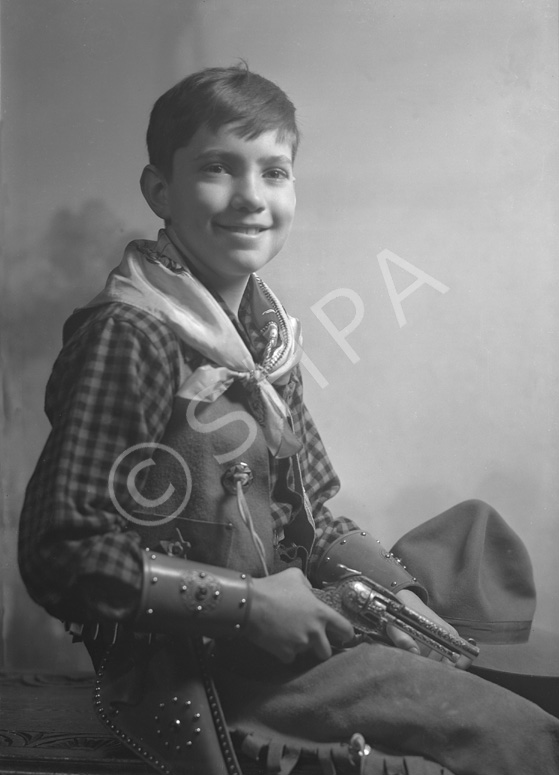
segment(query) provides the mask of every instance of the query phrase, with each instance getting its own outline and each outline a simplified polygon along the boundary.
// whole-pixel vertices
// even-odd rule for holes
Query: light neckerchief
[[[210,292],[187,268],[179,252],[165,231],[161,230],[157,241],[135,240],[127,246],[120,264],[110,273],[104,290],[85,306],[89,308],[112,302],[121,302],[144,310],[169,326],[179,338],[203,356],[204,362],[184,379],[177,392],[178,397],[205,402],[215,402],[236,380],[258,391],[264,412],[260,419],[268,448],[275,457],[288,457],[299,451],[301,445],[291,430],[287,406],[274,388],[273,383],[285,385],[293,368],[302,356],[302,341],[299,321],[287,314],[279,301],[261,278],[251,274],[253,313],[265,319],[260,331],[269,339],[262,361],[257,364],[226,312]]]

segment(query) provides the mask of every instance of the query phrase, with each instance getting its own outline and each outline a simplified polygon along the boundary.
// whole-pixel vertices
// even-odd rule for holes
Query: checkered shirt
[[[144,311],[124,304],[112,303],[87,312],[66,340],[47,385],[45,408],[52,429],[27,488],[20,522],[19,559],[21,573],[31,596],[57,618],[87,622],[103,617],[118,621],[133,617],[139,603],[142,578],[141,543],[130,522],[118,513],[111,498],[109,483],[114,462],[123,451],[135,445],[157,443],[163,436],[179,385],[181,358],[195,365],[201,356],[184,345],[166,325]],[[325,548],[340,535],[358,527],[349,518],[334,518],[324,504],[339,490],[339,484],[314,423],[303,402],[301,373],[297,367],[292,375],[293,390],[288,402],[292,414],[294,431],[303,444],[300,460],[303,483],[313,510],[317,535],[309,563],[309,576]],[[293,471],[270,457],[271,516],[277,533],[289,523],[293,513],[293,499],[280,497],[294,489]],[[218,298],[257,361],[266,343],[252,320],[246,294],[239,310],[239,323]],[[134,507],[126,479],[136,461],[132,454],[112,473],[117,502],[132,512]]]

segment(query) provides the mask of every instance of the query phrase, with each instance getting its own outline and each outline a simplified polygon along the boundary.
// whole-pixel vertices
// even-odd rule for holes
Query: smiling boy
[[[426,756],[461,773],[471,773],[474,759],[484,772],[507,772],[508,763],[521,761],[521,746],[502,741],[479,711],[479,695],[491,701],[513,728],[530,719],[531,738],[539,740],[540,764],[553,758],[549,718],[465,673],[417,656],[419,649],[409,636],[391,628],[395,650],[369,644],[333,656],[333,648],[351,639],[354,631],[346,619],[318,599],[311,590],[320,562],[343,541],[354,542],[371,577],[394,590],[408,605],[446,626],[425,604],[423,586],[349,518],[334,518],[324,504],[340,486],[302,397],[299,326],[256,273],[278,254],[289,235],[295,211],[294,164],[299,138],[293,104],[276,85],[244,68],[211,68],[186,78],[159,98],[153,109],[147,136],[150,160],[140,182],[147,203],[166,225],[156,242],[133,241],[103,291],[66,323],[64,346],[47,387],[46,410],[53,428],[26,493],[20,532],[20,568],[31,595],[53,615],[85,625],[83,636],[97,666],[104,651],[106,623],[119,622],[125,632],[177,632],[216,638],[215,674],[231,727],[244,738],[264,723],[272,738],[339,744],[362,731],[369,742],[405,752],[393,771],[411,772],[415,755]],[[170,762],[163,749],[157,753],[176,772],[188,772],[188,760]],[[412,719],[421,721],[422,735],[399,733]],[[497,751],[502,768],[482,769]],[[328,706],[328,720],[317,726],[311,716],[319,717]],[[449,713],[449,694],[461,715]]]
[[[205,283],[221,296],[232,312],[236,314],[250,274],[261,270],[281,249],[289,234],[295,211],[292,144],[286,140],[280,141],[275,130],[267,131],[251,140],[238,136],[230,125],[225,125],[214,131],[199,128],[187,146],[176,151],[170,173],[163,173],[156,164],[147,165],[142,176],[142,190],[153,211],[164,220],[170,238],[190,260]]]

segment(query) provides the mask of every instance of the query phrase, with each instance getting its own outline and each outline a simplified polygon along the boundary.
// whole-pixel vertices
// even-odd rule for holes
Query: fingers
[[[454,660],[441,656],[438,652],[431,650],[427,647],[420,645],[414,649],[409,647],[411,639],[403,633],[400,633],[394,628],[388,626],[387,631],[391,639],[396,646],[409,650],[445,664],[464,670],[468,668],[472,662],[468,657],[461,656]],[[413,592],[408,589],[404,589],[397,592],[397,597],[403,601],[406,605],[421,614],[452,634],[458,636],[457,630],[441,618],[424,603]]]
[[[455,662],[455,667],[461,670],[466,670],[471,666],[472,662],[472,660],[465,656],[460,656],[456,663]]]
[[[270,650],[279,660],[286,664],[290,664],[300,655],[309,652],[321,661],[325,661],[332,656],[332,646],[324,627],[317,626],[316,629],[309,631],[306,636],[297,641],[292,639],[289,643],[279,643],[275,646],[271,646]]]
[[[396,647],[409,652],[417,654],[421,653],[420,648],[416,642],[408,635],[392,625],[387,625],[387,634]]]
[[[302,645],[301,652],[309,651],[322,661],[329,659],[332,655],[332,646],[340,647],[353,639],[354,635],[353,627],[347,619],[320,601],[315,599],[318,608],[314,628],[309,626],[308,642]]]
[[[325,605],[328,616],[326,623],[326,632],[329,643],[339,647],[353,640],[355,633],[353,627],[349,621],[343,616]]]
[[[416,643],[412,638],[395,627],[388,625],[387,630],[388,635],[396,647],[413,653],[421,655],[433,661],[439,662],[461,670],[467,670],[473,661],[462,655],[455,659],[451,659],[442,655],[437,651],[432,649],[425,645]]]
[[[310,652],[322,661],[332,657],[332,644],[338,647],[354,638],[353,626],[342,616],[317,598],[312,591],[310,583],[298,569],[293,568],[274,575],[253,580],[253,596],[249,620],[245,632],[246,637],[257,645],[271,653],[284,663],[289,664],[300,654]]]
[[[324,631],[319,631],[314,638],[311,639],[311,650],[320,661],[325,661],[332,656],[332,649],[331,644]]]

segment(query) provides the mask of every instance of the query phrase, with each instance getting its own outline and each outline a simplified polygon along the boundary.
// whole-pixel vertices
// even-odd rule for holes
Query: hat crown
[[[395,544],[392,551],[405,562],[409,570],[422,582],[429,592],[429,604],[439,615],[455,627],[463,637],[472,637],[483,643],[514,643],[528,640],[536,605],[536,594],[532,565],[528,552],[521,539],[497,512],[480,501],[469,501],[422,524],[410,531]]]

